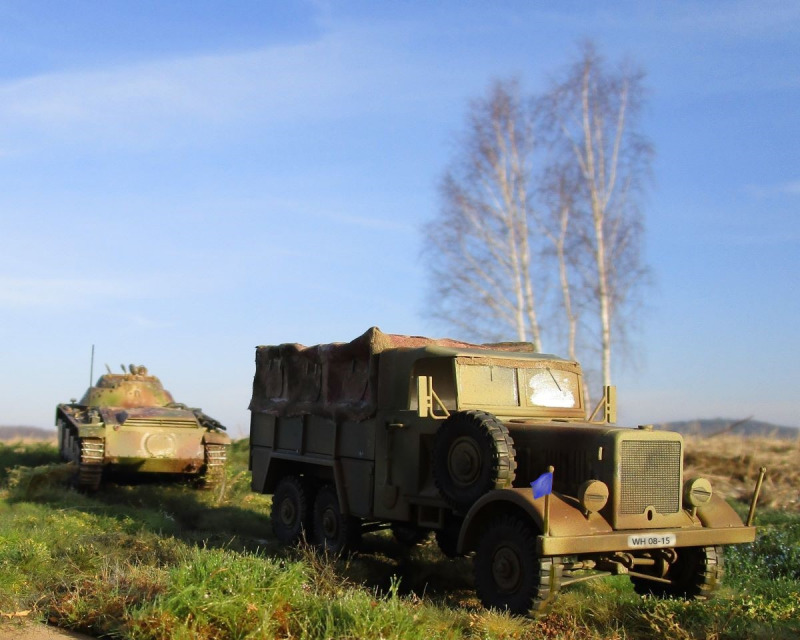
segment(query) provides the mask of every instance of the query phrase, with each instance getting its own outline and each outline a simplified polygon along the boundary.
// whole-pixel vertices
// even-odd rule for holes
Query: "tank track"
[[[80,442],[80,456],[77,479],[78,488],[87,491],[97,491],[101,483],[103,470],[104,448],[104,440],[81,439]]]
[[[204,445],[206,468],[202,480],[201,485],[203,489],[212,489],[217,487],[224,481],[227,456],[227,446],[219,444],[209,444]]]

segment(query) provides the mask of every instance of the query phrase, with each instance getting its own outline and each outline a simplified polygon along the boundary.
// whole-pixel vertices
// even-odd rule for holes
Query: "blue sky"
[[[747,417],[800,427],[800,305],[796,282],[800,269],[800,5],[786,1],[674,2],[439,2],[47,2],[1,0],[0,16],[0,424],[51,425],[54,404],[82,394],[88,382],[91,344],[96,344],[95,378],[107,364],[145,363],[180,400],[202,408],[244,435],[256,344],[347,341],[374,324],[389,332],[441,336],[454,333],[426,316],[421,228],[438,210],[436,185],[450,157],[470,99],[481,95],[493,79],[516,75],[533,92],[574,58],[580,40],[591,37],[610,60],[629,56],[646,70],[649,95],[644,128],[656,147],[655,180],[645,204],[647,257],[655,275],[632,362],[615,364],[622,422],[631,424],[703,417]]]

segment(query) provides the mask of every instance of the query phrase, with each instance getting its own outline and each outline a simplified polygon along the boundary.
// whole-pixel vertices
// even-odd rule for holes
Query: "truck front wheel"
[[[721,585],[723,573],[723,555],[721,546],[710,546],[706,547],[690,547],[678,548],[676,561],[668,566],[665,574],[655,576],[668,580],[669,583],[634,576],[630,578],[636,592],[641,595],[651,595],[663,598],[710,599]]]
[[[548,606],[559,590],[562,570],[558,558],[540,558],[536,552],[536,534],[530,524],[515,516],[505,516],[489,526],[478,547],[474,561],[474,571],[476,592],[485,607],[507,610],[512,614],[523,615],[532,610],[541,611]]]
[[[334,485],[325,485],[320,489],[314,504],[314,524],[315,540],[320,549],[336,555],[354,550],[359,544],[361,532],[361,523],[359,519],[342,513]]]
[[[310,535],[312,522],[311,513],[311,500],[305,483],[299,476],[285,476],[279,482],[273,495],[271,517],[273,531],[280,542],[287,545],[293,544],[300,541],[302,537]]]

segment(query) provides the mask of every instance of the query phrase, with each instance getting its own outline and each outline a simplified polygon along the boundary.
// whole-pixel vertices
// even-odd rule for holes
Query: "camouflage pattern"
[[[130,365],[128,371],[121,374],[109,373],[100,377],[95,386],[89,388],[79,402],[58,405],[56,411],[60,453],[63,459],[77,464],[77,486],[87,490],[99,489],[105,471],[124,473],[164,473],[197,478],[203,487],[210,488],[223,479],[229,438],[224,432],[225,427],[201,411],[176,402],[157,377],[149,375],[145,367]]]

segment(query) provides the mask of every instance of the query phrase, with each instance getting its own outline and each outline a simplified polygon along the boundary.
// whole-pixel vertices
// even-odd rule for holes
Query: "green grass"
[[[364,552],[340,561],[317,556],[309,549],[282,549],[273,538],[269,523],[270,498],[250,493],[246,440],[234,444],[226,487],[216,492],[201,492],[181,484],[110,485],[92,497],[69,489],[70,466],[58,463],[55,448],[39,445],[0,447],[0,613],[31,612],[28,616],[95,635],[141,639],[170,638],[420,638],[598,638],[766,638],[777,640],[800,637],[800,516],[767,511],[759,516],[760,534],[755,544],[726,548],[727,582],[718,598],[710,602],[661,601],[637,596],[624,576],[566,588],[552,610],[540,619],[515,618],[482,609],[472,589],[470,561],[445,559],[431,540],[408,552],[384,533],[366,536]]]

